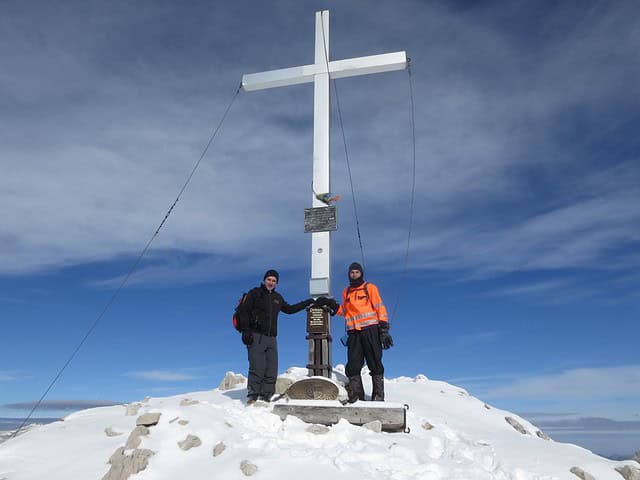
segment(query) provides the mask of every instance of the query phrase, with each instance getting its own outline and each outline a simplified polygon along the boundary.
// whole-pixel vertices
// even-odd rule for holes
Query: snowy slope
[[[158,425],[149,427],[149,434],[141,437],[139,448],[154,451],[145,469],[129,478],[143,480],[244,478],[248,475],[263,479],[300,478],[305,480],[370,478],[381,479],[578,479],[570,470],[576,466],[599,480],[622,480],[623,476],[614,469],[626,465],[635,468],[640,466],[634,461],[618,462],[607,460],[579,447],[541,438],[536,427],[518,416],[489,406],[457,387],[420,376],[413,378],[399,378],[386,381],[387,400],[411,404],[407,415],[411,433],[378,433],[343,422],[326,429],[315,429],[295,418],[289,417],[283,422],[265,406],[246,407],[243,402],[246,392],[244,384],[225,391],[219,389],[170,397],[145,399],[137,405],[96,408],[74,413],[62,421],[38,427],[0,445],[0,480],[73,479],[100,479],[110,470],[109,459],[119,448],[124,446],[140,415],[149,412],[161,413]],[[185,451],[178,446],[189,435],[197,436],[201,444]],[[288,371],[289,376],[301,378],[307,373],[305,369],[293,368]],[[504,417],[515,419],[528,433],[519,433]],[[108,427],[113,432],[121,435],[109,436],[104,432]],[[243,460],[252,465],[241,470]]]

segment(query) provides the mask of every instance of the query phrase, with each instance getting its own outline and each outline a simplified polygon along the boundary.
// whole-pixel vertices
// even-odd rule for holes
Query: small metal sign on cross
[[[313,64],[243,75],[242,82],[243,90],[248,91],[314,82],[314,136],[313,159],[313,189],[317,192],[330,192],[329,134],[330,130],[330,91],[329,80],[334,79],[404,69],[408,65],[405,51],[340,60],[330,60],[329,51],[329,11],[316,12],[315,47],[315,60]],[[330,295],[330,231],[312,232],[312,239],[310,296]],[[312,207],[322,207],[325,205],[312,193]]]

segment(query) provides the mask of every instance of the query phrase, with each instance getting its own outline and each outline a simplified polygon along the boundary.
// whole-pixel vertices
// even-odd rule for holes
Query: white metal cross
[[[329,80],[339,78],[404,69],[407,64],[406,51],[334,61],[329,60],[329,11],[316,12],[315,39],[315,64],[242,75],[242,89],[248,91],[314,82],[314,129],[313,164],[313,190],[318,193],[330,192],[329,136],[330,132],[330,89]],[[312,233],[312,263],[310,285],[310,296],[330,295],[330,232]],[[326,206],[316,198],[312,191],[313,207]]]

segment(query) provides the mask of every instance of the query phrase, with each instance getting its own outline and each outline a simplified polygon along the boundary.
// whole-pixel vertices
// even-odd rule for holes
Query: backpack
[[[245,300],[248,294],[247,292],[243,293],[239,300],[237,305],[234,310],[234,312],[232,318],[233,327],[238,331],[241,332],[242,330],[240,326],[240,324],[238,316],[238,310],[240,306]]]

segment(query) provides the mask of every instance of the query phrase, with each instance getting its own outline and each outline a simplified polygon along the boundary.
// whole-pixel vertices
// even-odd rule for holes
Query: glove
[[[253,334],[250,330],[246,330],[242,332],[242,341],[245,345],[250,346],[253,342]]]
[[[393,340],[389,332],[389,328],[386,323],[379,326],[379,337],[381,344],[382,348],[386,350],[393,346]]]
[[[339,308],[339,305],[336,300],[331,298],[332,299],[328,299],[328,307],[329,305],[331,315],[334,316],[337,312]]]
[[[339,306],[335,299],[327,297],[318,297],[315,302],[317,306],[324,307],[324,306],[328,307],[332,316],[335,315],[339,307]]]

